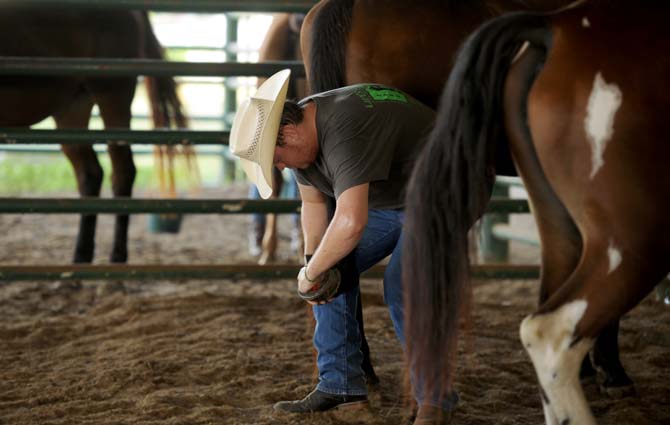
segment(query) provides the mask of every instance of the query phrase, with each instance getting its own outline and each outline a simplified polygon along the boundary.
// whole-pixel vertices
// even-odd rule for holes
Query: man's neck
[[[315,102],[311,101],[305,105],[303,112],[303,120],[298,127],[298,131],[302,133],[302,138],[306,143],[305,149],[309,159],[310,163],[314,162],[319,151],[318,138],[318,134],[316,126],[316,110],[317,108]]]

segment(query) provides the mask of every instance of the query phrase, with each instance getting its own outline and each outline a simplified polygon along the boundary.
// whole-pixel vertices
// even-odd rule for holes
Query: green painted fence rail
[[[66,76],[134,76],[139,75],[162,76],[270,76],[282,69],[291,69],[293,76],[305,76],[304,63],[297,61],[272,61],[259,63],[245,62],[196,62],[170,61],[147,59],[109,59],[87,58],[54,58],[32,57],[0,57],[0,75]]]
[[[301,266],[284,264],[276,264],[264,266],[256,265],[206,265],[80,265],[37,266],[22,266],[0,265],[0,281],[73,280],[153,280],[164,279],[168,280],[183,279],[226,279],[230,280],[251,279],[295,279]],[[485,265],[473,265],[471,270],[475,278],[488,279],[537,279],[539,275],[539,267],[535,265],[522,265],[490,264]],[[383,277],[385,266],[378,264],[362,275],[363,278],[379,279]]]
[[[319,0],[9,0],[21,5],[30,6],[90,7],[136,9],[178,12],[201,12],[205,13],[214,12],[306,12]]]
[[[229,139],[229,131],[164,130],[141,130],[137,131],[123,130],[36,130],[16,128],[0,128],[0,144],[63,144],[72,145],[113,142],[127,144],[155,144],[170,145],[181,144],[204,145],[228,145]]]
[[[11,154],[19,153],[20,154],[33,154],[56,155],[62,155],[62,151],[59,146],[53,144],[43,145],[26,145],[22,144],[16,145],[0,143],[0,154],[4,153]],[[198,157],[215,156],[220,157],[222,153],[220,148],[217,148],[216,145],[210,146],[203,144],[198,144],[199,148],[195,150]],[[148,145],[135,144],[132,148],[132,153],[139,155],[153,155],[154,151],[153,147]],[[99,154],[103,154],[107,152],[107,147],[101,144],[94,145],[94,151]],[[205,149],[200,147],[206,147]]]
[[[505,187],[519,187],[523,188],[524,186],[523,182],[520,177],[502,176],[496,176],[496,179],[495,184],[498,185]]]
[[[89,214],[98,213],[109,213],[113,214],[126,213],[141,214],[145,213],[180,214],[237,214],[260,213],[275,213],[279,214],[296,213],[300,211],[300,200],[265,200],[243,199],[153,199],[131,198],[26,198],[11,197],[13,198],[0,198],[0,213],[62,214],[77,213]]]
[[[48,214],[82,213],[86,214],[101,213],[108,213],[112,214],[125,213],[139,214],[148,213],[217,214],[276,213],[280,214],[295,213],[300,211],[300,201],[287,199],[277,200],[228,199],[221,200],[203,199],[152,199],[130,198],[27,198],[9,197],[0,199],[0,213],[17,213]],[[494,198],[489,205],[488,212],[505,213],[528,213],[528,205],[525,200],[501,199]]]

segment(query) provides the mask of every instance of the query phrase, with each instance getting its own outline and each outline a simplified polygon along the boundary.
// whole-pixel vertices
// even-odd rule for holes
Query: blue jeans
[[[364,375],[361,368],[362,354],[360,349],[361,341],[356,315],[356,307],[360,293],[357,287],[340,295],[327,304],[313,307],[316,324],[314,339],[314,345],[318,352],[317,361],[319,372],[319,382],[316,389],[330,394],[351,395],[363,395],[367,393]],[[403,348],[405,347],[401,271],[402,228],[404,217],[403,210],[369,210],[368,222],[363,235],[354,252],[358,272],[362,273],[389,255],[391,256],[384,275],[384,299],[388,307],[396,334]],[[448,410],[453,409],[458,400],[455,394],[448,400],[440,400],[436,397],[426,398],[416,393],[417,402],[439,406]],[[412,377],[415,388],[422,388],[416,378]]]

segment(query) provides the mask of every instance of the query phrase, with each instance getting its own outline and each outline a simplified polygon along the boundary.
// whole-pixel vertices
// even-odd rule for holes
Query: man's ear
[[[297,125],[290,123],[280,126],[278,134],[277,142],[277,146],[286,147],[287,141],[287,137],[289,138],[296,135],[297,131]]]
[[[285,125],[283,125],[279,127],[279,128],[276,141],[276,149],[285,145],[284,134]]]

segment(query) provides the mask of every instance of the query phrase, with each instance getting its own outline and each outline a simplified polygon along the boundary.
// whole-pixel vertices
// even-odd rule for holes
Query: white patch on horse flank
[[[587,114],[585,120],[585,129],[587,137],[591,145],[592,155],[592,167],[590,177],[592,180],[604,163],[603,155],[607,144],[612,137],[614,130],[614,118],[622,103],[622,93],[619,87],[615,84],[607,84],[599,71],[596,75],[591,93],[587,105]]]
[[[579,369],[583,359],[593,345],[594,340],[590,338],[575,339],[576,326],[585,314],[588,304],[586,300],[575,300],[550,313],[529,316],[524,319],[520,328],[520,337],[534,365],[539,382],[548,400],[548,404],[543,402],[546,424],[572,423],[576,424],[595,425],[595,420],[585,399],[579,378]]]
[[[590,28],[591,26],[590,22],[588,18],[589,17],[583,17],[582,20],[582,27],[586,28]]]
[[[609,263],[608,274],[612,273],[622,262],[622,256],[621,251],[617,248],[612,240],[610,240],[607,252],[608,254]]]

